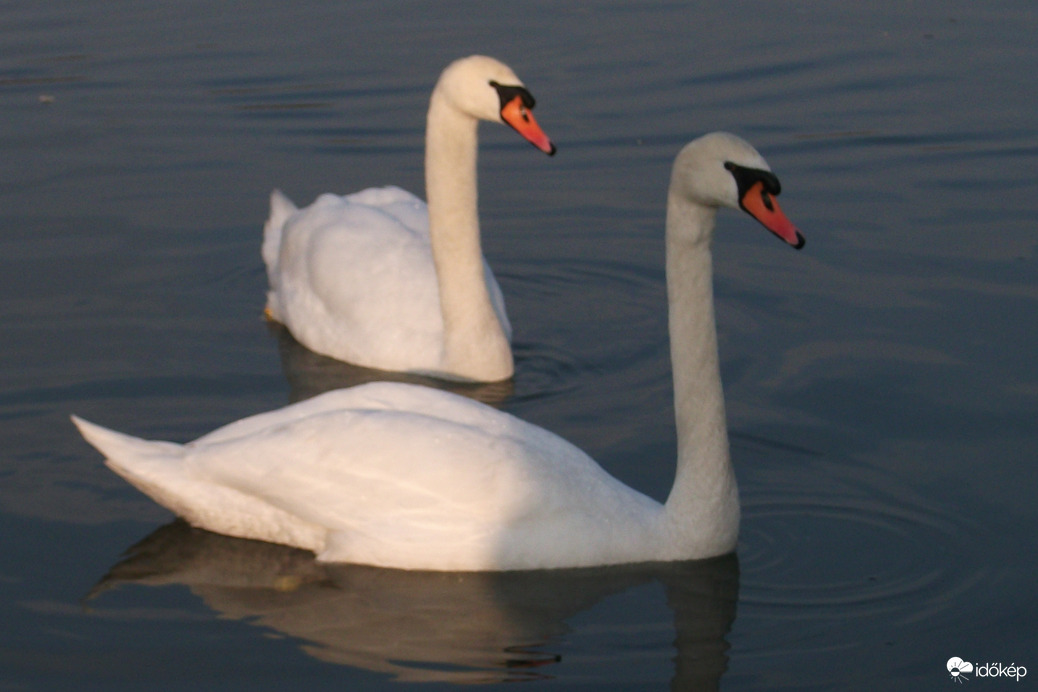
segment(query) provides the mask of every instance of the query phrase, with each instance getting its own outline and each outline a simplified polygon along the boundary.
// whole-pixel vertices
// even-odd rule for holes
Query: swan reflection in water
[[[495,407],[511,398],[514,392],[514,379],[487,383],[452,381],[405,373],[367,368],[348,363],[315,353],[299,343],[285,327],[277,323],[267,322],[268,329],[277,342],[283,371],[289,386],[289,402],[302,401],[331,390],[347,388],[370,382],[383,381],[411,383],[449,391]]]
[[[232,538],[196,529],[179,520],[160,528],[133,547],[90,592],[89,599],[121,584],[184,585],[220,615],[249,621],[303,641],[302,650],[321,661],[388,674],[403,682],[490,683],[554,677],[552,667],[563,659],[557,652],[570,629],[566,621],[607,597],[655,580],[661,581],[675,622],[674,689],[716,689],[727,664],[727,635],[734,621],[739,579],[735,554],[704,561],[631,565],[614,567],[514,572],[422,572],[316,562],[311,552],[262,542]]]

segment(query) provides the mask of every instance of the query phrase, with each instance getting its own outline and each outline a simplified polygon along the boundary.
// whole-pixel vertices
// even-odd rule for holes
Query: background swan
[[[187,445],[143,441],[73,418],[84,437],[107,457],[109,466],[138,488],[194,525],[221,533],[312,549],[321,560],[429,570],[500,570],[575,567],[621,563],[706,558],[734,550],[739,527],[739,500],[730,461],[714,323],[710,247],[717,207],[742,207],[792,246],[801,247],[804,239],[777,206],[778,180],[752,146],[730,134],[714,132],[685,146],[675,161],[667,202],[667,275],[679,453],[674,486],[664,505],[617,481],[579,449],[550,432],[473,401],[438,390],[405,384],[376,383],[338,391],[230,424]]]
[[[278,190],[271,195],[271,214],[265,226],[262,252],[269,280],[266,315],[285,325],[299,342],[316,352],[366,367],[480,381],[496,381],[511,378],[514,368],[510,345],[511,331],[500,289],[481,252],[477,206],[477,121],[505,122],[545,153],[554,154],[555,148],[532,116],[533,98],[509,67],[486,56],[473,56],[453,62],[443,71],[431,95],[427,121],[425,169],[428,206],[417,197],[397,187],[373,188],[345,196],[323,194],[311,206],[299,210]]]

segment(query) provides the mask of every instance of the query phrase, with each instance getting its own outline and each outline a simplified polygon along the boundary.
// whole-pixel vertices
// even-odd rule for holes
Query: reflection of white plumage
[[[474,56],[454,62],[444,70],[431,96],[427,123],[426,176],[428,203],[396,187],[374,188],[347,196],[323,195],[307,208],[297,209],[282,193],[274,191],[262,249],[270,286],[267,304],[268,317],[284,324],[301,343],[316,352],[365,367],[429,374],[452,379],[495,381],[509,378],[513,372],[509,325],[499,287],[482,256],[478,224],[476,170],[478,120],[505,122],[545,153],[554,153],[554,147],[532,117],[533,99],[510,68],[488,57]]]
[[[717,206],[742,207],[796,248],[804,241],[773,200],[779,183],[755,149],[732,135],[714,133],[688,144],[675,161],[668,202],[667,269],[678,438],[678,460],[674,488],[663,505],[618,482],[578,448],[547,431],[463,397],[413,385],[377,383],[336,391],[275,411],[240,420],[186,445],[141,441],[76,419],[83,436],[105,454],[112,469],[158,501],[197,526],[227,534],[294,545],[315,551],[320,559],[403,568],[443,570],[495,570],[572,567],[631,562],[705,558],[733,550],[740,518],[737,488],[730,462],[713,315],[710,244]]]
[[[631,599],[624,592],[638,585],[653,584],[666,593],[666,609],[673,613],[675,679],[671,689],[717,689],[728,659],[723,639],[734,619],[738,588],[738,562],[736,557],[594,569],[501,572],[461,575],[442,572],[390,570],[353,565],[315,563],[312,554],[282,546],[236,539],[190,528],[181,521],[161,527],[128,550],[89,594],[92,610],[103,609],[102,593],[125,584],[187,587],[222,618],[242,620],[265,631],[291,637],[305,653],[325,662],[386,673],[397,681],[483,684],[527,681],[551,677],[560,657],[555,653],[574,632],[596,627],[595,621],[571,622],[574,616],[608,598]],[[646,625],[662,626],[667,617],[652,607],[644,612]]]

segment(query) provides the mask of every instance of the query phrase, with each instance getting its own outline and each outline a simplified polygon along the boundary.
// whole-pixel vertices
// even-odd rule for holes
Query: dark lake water
[[[1038,6],[1031,2],[451,2],[76,2],[1,2],[0,90],[0,690],[373,689],[417,683],[527,681],[560,689],[890,690],[951,689],[949,658],[1033,669],[1021,680],[973,675],[970,689],[1033,689],[1038,677],[1038,358],[1038,88]],[[261,320],[266,284],[258,247],[272,187],[298,200],[392,182],[421,195],[424,113],[431,85],[446,62],[474,51],[494,55],[512,65],[538,99],[537,117],[560,150],[549,160],[499,126],[481,128],[480,197],[485,252],[500,278],[516,332],[515,387],[473,392],[578,444],[626,483],[662,499],[671,485],[675,450],[663,273],[663,206],[671,161],[682,144],[709,130],[730,129],[756,144],[783,181],[783,208],[808,237],[804,251],[793,253],[737,213],[721,215],[716,242],[716,292],[723,375],[745,518],[737,556],[701,563],[510,575],[435,575],[316,564],[308,553],[193,531],[109,472],[68,422],[70,412],[145,437],[187,441],[232,420],[368,376],[302,352]]]

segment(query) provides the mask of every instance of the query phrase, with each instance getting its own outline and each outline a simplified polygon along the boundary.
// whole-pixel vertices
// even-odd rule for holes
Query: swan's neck
[[[467,379],[490,381],[506,379],[514,373],[510,346],[492,305],[487,285],[481,248],[477,206],[477,120],[457,109],[434,91],[428,114],[426,142],[426,189],[429,217],[429,230],[436,269],[444,328],[444,374]]]
[[[713,301],[711,240],[716,210],[690,202],[679,195],[671,195],[668,205],[666,250],[670,333],[678,443],[678,456],[675,483],[665,507],[679,545],[693,545],[697,554],[724,553],[734,548],[739,520],[737,487],[730,461],[723,392],[720,375]]]

